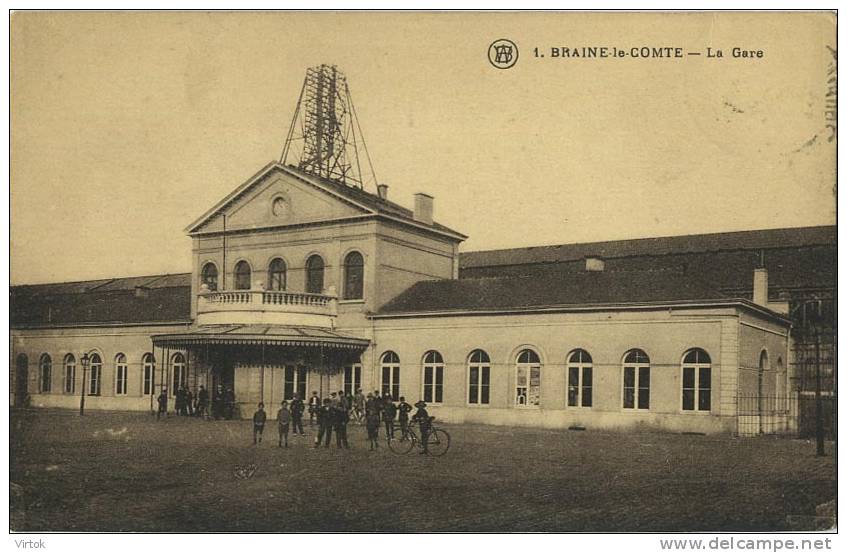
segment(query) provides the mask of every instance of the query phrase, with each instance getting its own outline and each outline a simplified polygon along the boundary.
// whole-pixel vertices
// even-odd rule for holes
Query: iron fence
[[[752,436],[766,434],[776,434],[807,438],[812,438],[816,436],[818,410],[816,394],[812,392],[801,391],[785,395],[763,395],[755,394],[739,395],[737,399],[737,433],[741,436]],[[820,415],[825,439],[834,440],[836,433],[836,395],[830,391],[821,392],[820,403]]]

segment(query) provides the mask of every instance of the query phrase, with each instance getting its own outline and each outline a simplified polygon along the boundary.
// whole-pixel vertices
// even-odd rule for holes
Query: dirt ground
[[[440,459],[411,453],[400,457],[384,446],[369,453],[363,427],[350,425],[351,450],[311,448],[316,429],[307,427],[307,437],[290,437],[290,449],[276,448],[276,425],[270,420],[263,444],[253,447],[250,421],[210,421],[172,416],[158,422],[147,413],[87,413],[83,418],[70,411],[27,410],[10,412],[11,528],[16,531],[267,532],[572,531],[767,531],[797,529],[797,523],[815,515],[815,507],[835,498],[835,466],[830,443],[827,457],[816,457],[814,443],[793,439],[695,436],[654,433],[585,432],[445,424],[453,439],[448,453]]]

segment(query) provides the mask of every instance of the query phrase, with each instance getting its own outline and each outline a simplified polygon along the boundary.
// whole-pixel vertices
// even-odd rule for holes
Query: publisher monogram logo
[[[498,39],[491,43],[488,49],[488,59],[493,66],[499,69],[507,69],[513,67],[517,62],[519,54],[517,45],[509,39]]]

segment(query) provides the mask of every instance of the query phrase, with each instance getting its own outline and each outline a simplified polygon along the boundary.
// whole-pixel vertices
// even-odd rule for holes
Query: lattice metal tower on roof
[[[284,164],[289,163],[310,174],[347,185],[363,188],[367,185],[376,186],[377,181],[352,100],[346,78],[334,65],[323,65],[308,68],[280,160]],[[363,167],[362,161],[367,161],[367,167]]]

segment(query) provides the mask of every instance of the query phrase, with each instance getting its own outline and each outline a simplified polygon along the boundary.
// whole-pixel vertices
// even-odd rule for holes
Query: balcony
[[[337,314],[337,298],[330,288],[330,295],[277,291],[269,291],[259,290],[204,291],[198,294],[197,325],[214,325],[233,324],[307,326],[335,329]]]

